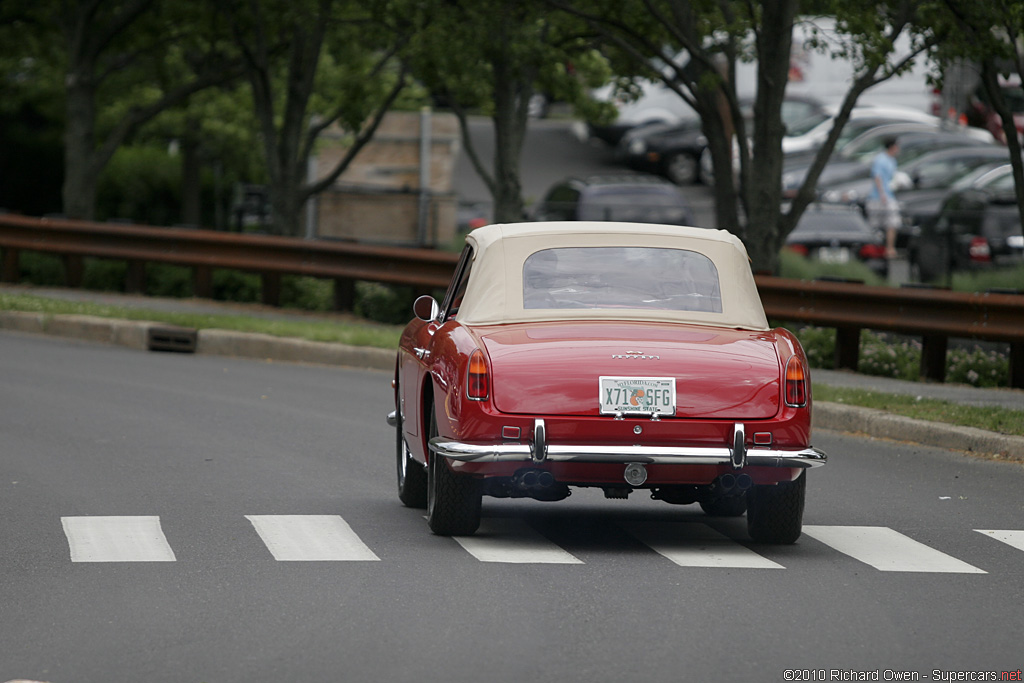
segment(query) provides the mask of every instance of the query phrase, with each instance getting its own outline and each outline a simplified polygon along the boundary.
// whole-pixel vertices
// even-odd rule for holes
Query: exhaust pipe
[[[524,491],[532,491],[548,489],[556,483],[554,476],[549,472],[543,470],[530,469],[518,472],[513,476],[512,481],[513,485],[517,488]]]
[[[719,476],[712,484],[712,489],[725,495],[741,495],[750,489],[753,485],[753,481],[749,474],[743,473],[736,475],[730,473],[726,473]]]

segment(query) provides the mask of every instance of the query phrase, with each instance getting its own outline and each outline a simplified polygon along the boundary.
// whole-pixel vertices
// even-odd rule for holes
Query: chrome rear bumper
[[[465,443],[442,437],[433,438],[429,444],[431,452],[454,461],[484,463],[531,462],[536,464],[543,462],[597,463],[695,465],[731,465],[736,471],[746,466],[811,468],[823,465],[827,462],[827,453],[812,447],[795,450],[745,447],[744,424],[736,423],[733,429],[733,444],[709,447],[673,446],[558,444],[547,443],[545,420],[537,419],[534,428],[534,440],[527,442],[509,442],[497,444]],[[388,414],[388,425],[397,425],[396,413]]]
[[[513,443],[493,444],[473,444],[437,437],[430,441],[431,452],[452,460],[466,462],[523,462],[622,463],[689,465],[732,465],[736,470],[746,466],[791,467],[809,468],[824,465],[828,456],[817,448],[808,448],[795,451],[757,448],[746,450],[741,466],[735,467],[733,449],[724,447],[622,446],[547,444],[545,459],[539,460],[533,456],[535,448],[532,444]]]

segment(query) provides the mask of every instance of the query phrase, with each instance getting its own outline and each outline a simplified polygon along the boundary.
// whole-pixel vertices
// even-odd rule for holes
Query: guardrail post
[[[280,301],[281,277],[280,273],[261,273],[261,300],[264,305],[273,306],[278,306]]]
[[[922,378],[940,383],[945,381],[948,338],[942,335],[925,335],[922,341],[921,363],[920,372]]]
[[[1011,342],[1009,350],[1009,364],[1010,386],[1016,388],[1020,388],[1024,389],[1024,342]]]
[[[145,262],[137,260],[127,260],[126,285],[126,291],[130,293],[143,293],[145,289]]]
[[[334,278],[334,310],[348,312],[354,310],[355,298],[355,282],[347,278]]]
[[[206,266],[196,266],[193,270],[193,295],[200,298],[213,298],[213,269]]]
[[[66,255],[62,257],[65,275],[65,279],[67,286],[78,288],[82,283],[84,272],[84,258],[79,255]]]
[[[14,248],[6,247],[2,250],[2,262],[0,262],[0,281],[7,283],[17,283],[20,278],[19,255],[19,250]]]
[[[835,356],[835,365],[837,369],[847,369],[855,371],[858,369],[859,353],[859,348],[861,333],[860,327],[836,327],[836,333]]]

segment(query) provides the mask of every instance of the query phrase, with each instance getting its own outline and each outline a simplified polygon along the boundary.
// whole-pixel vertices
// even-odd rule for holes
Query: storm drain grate
[[[166,326],[149,327],[147,338],[147,348],[152,351],[164,351],[188,353],[194,353],[197,345],[197,330],[189,328]]]

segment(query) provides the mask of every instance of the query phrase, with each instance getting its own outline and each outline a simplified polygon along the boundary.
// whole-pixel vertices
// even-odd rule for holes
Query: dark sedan
[[[689,203],[678,187],[664,179],[654,175],[625,173],[614,175],[602,175],[567,178],[551,186],[534,210],[534,219],[546,221],[574,221],[581,220],[692,225],[693,217]]]
[[[701,171],[701,158],[707,148],[707,143],[700,120],[692,120],[674,124],[656,124],[634,128],[623,136],[616,147],[616,160],[635,169],[663,175],[679,186],[701,181],[710,182],[710,177]],[[782,106],[781,115],[783,123],[787,128],[794,127],[805,121],[820,121],[826,116],[824,107],[814,98],[788,96]],[[752,100],[746,99],[739,104],[747,122],[747,131],[752,130]]]
[[[922,227],[910,250],[910,261],[917,268],[921,281],[932,281],[956,271],[985,269],[995,266],[1024,264],[1024,237],[1014,187],[1012,174],[1006,174],[1001,181],[984,188],[971,188],[953,193],[947,198],[934,224]]]
[[[806,209],[795,229],[786,237],[785,247],[810,259],[832,264],[844,264],[856,260],[861,261],[881,277],[886,277],[888,272],[888,262],[885,257],[885,244],[882,232],[870,226],[861,212],[851,207],[817,204]]]

